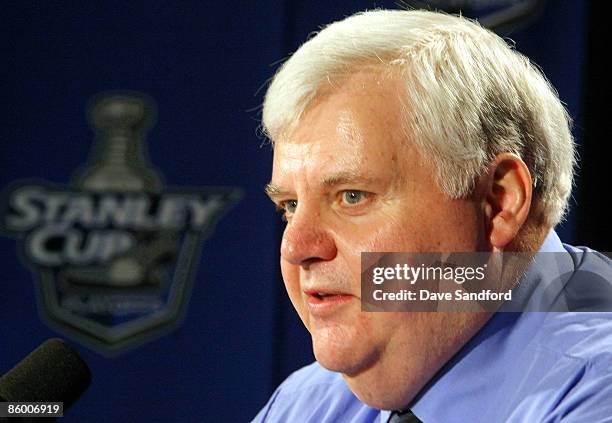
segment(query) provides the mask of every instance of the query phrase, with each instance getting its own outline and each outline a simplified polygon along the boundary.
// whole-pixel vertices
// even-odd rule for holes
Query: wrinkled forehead
[[[318,89],[315,97],[309,103],[297,122],[292,126],[281,132],[274,140],[274,144],[309,142],[320,141],[322,137],[318,137],[315,128],[334,126],[339,136],[346,142],[360,134],[400,132],[401,123],[402,101],[404,90],[403,80],[396,74],[379,69],[371,68],[333,80]]]
[[[405,136],[401,128],[401,85],[397,80],[376,72],[358,72],[346,79],[340,86],[323,91],[311,103],[293,129],[283,134],[275,143],[273,177],[280,172],[287,171],[298,172],[324,168],[335,172],[362,173],[392,164],[405,153]]]

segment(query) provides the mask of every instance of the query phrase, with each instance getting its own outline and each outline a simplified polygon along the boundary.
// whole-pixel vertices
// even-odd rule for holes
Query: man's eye
[[[283,214],[283,219],[286,220],[287,216],[292,214],[295,213],[298,204],[297,200],[285,200],[287,201],[283,201],[278,204],[278,210],[280,210]]]
[[[284,203],[284,209],[289,213],[294,213],[297,207],[298,202],[296,201],[298,200],[290,200],[285,202]]]
[[[364,200],[366,196],[366,193],[361,191],[351,190],[347,190],[349,191],[343,191],[342,194],[342,201],[346,203],[346,204],[353,205],[358,204]]]

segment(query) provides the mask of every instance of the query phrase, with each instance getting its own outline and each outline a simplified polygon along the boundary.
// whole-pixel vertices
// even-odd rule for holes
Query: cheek
[[[436,247],[433,251],[475,251],[478,247],[478,242],[482,229],[479,225],[479,217],[475,203],[465,200],[455,200],[446,204],[445,207],[428,226],[430,237],[436,240]]]
[[[285,260],[281,259],[281,271],[284,283],[287,291],[292,301],[293,301],[295,296],[299,296],[300,291],[299,274],[299,267],[286,262]]]
[[[285,287],[292,303],[298,314],[306,326],[309,327],[308,322],[307,306],[304,302],[300,286],[300,273],[299,266],[292,265],[281,259],[281,271]]]
[[[406,207],[396,213],[390,213],[379,225],[363,251],[390,252],[430,252],[453,251],[472,251],[476,248],[479,230],[478,225],[478,217],[474,204],[470,202],[461,200],[439,200],[434,204],[427,201]]]

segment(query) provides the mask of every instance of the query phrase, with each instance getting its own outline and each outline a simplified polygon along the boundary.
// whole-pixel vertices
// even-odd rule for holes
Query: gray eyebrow
[[[265,193],[266,193],[273,202],[275,198],[280,196],[284,196],[289,194],[289,192],[284,190],[278,186],[270,182],[270,183],[266,184],[264,188]]]
[[[352,172],[342,172],[330,176],[324,179],[323,185],[328,187],[345,184],[358,183],[371,183],[376,181],[378,179],[365,176]]]

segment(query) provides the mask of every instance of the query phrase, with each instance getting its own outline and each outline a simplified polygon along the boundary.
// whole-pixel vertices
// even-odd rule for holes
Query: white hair
[[[356,14],[326,27],[300,47],[278,70],[267,91],[263,107],[263,124],[265,132],[273,142],[295,127],[304,111],[319,93],[341,83],[343,78],[369,67],[399,71],[406,89],[398,95],[402,103],[403,129],[408,139],[413,141],[423,156],[434,163],[437,184],[450,198],[466,198],[472,193],[476,179],[499,153],[509,152],[518,155],[526,164],[532,176],[534,206],[542,212],[542,222],[553,227],[564,215],[571,190],[576,156],[570,129],[571,122],[554,89],[539,70],[498,36],[467,19],[428,11],[376,10]]]

